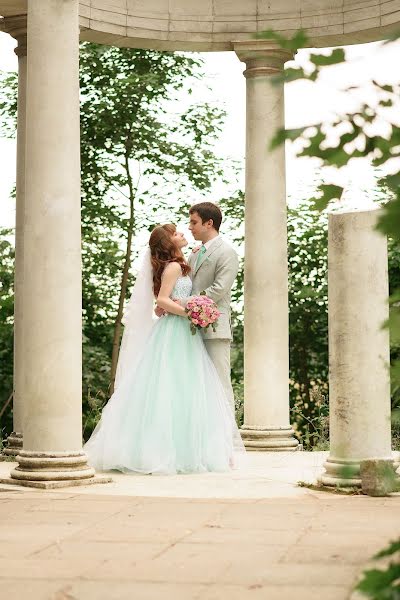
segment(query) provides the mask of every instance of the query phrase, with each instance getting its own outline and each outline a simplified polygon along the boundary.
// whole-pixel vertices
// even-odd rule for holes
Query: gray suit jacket
[[[230,302],[231,300],[231,289],[238,272],[239,264],[238,257],[235,251],[229,244],[219,237],[209,248],[204,255],[201,264],[196,268],[198,253],[192,253],[189,259],[189,264],[192,270],[191,275],[193,284],[192,295],[199,295],[203,290],[213,300],[215,301],[221,314],[215,334],[210,327],[203,334],[204,339],[232,339]]]

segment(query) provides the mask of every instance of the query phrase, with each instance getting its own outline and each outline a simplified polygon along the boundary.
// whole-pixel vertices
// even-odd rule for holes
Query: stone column
[[[246,63],[245,71],[247,94],[246,125],[246,193],[245,216],[245,278],[244,305],[245,403],[242,436],[248,450],[268,450],[273,451],[296,450],[299,445],[289,421],[289,392],[288,287],[285,165],[285,150],[283,145],[272,152],[267,147],[277,129],[284,126],[284,93],[283,84],[273,85],[270,78],[283,70],[285,62],[292,59],[292,53],[276,47],[269,41],[235,42],[234,48],[240,60]]]
[[[24,313],[23,306],[23,278],[24,230],[25,182],[25,145],[26,123],[26,102],[27,24],[26,14],[21,16],[5,18],[2,23],[1,29],[8,33],[17,40],[18,44],[15,51],[18,57],[18,101],[17,134],[16,187],[16,215],[15,238],[15,267],[14,290],[14,344],[13,395],[13,431],[7,439],[7,446],[4,450],[4,454],[10,456],[16,456],[22,448],[22,437],[23,427],[22,422],[23,400],[24,396],[23,389],[23,317]]]
[[[82,449],[81,396],[81,268],[80,245],[80,159],[79,130],[79,76],[78,63],[79,47],[78,0],[30,0],[28,4],[27,63],[25,212],[24,267],[24,327],[23,343],[24,371],[23,449],[16,458],[19,464],[11,473],[11,478],[23,485],[52,486],[61,481],[69,485],[90,480],[95,472],[87,466],[86,457]]]
[[[327,471],[319,478],[324,485],[360,486],[360,459],[391,459],[390,387],[389,360],[389,332],[381,326],[388,317],[388,273],[387,242],[385,237],[374,229],[380,213],[376,209],[359,212],[338,212],[329,215],[328,284],[329,330],[329,354],[330,454],[324,466]]]

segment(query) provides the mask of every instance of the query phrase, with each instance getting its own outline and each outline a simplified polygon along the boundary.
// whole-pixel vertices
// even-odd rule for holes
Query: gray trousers
[[[208,340],[204,340],[207,351],[210,357],[213,362],[226,394],[233,411],[235,410],[234,403],[234,396],[231,382],[230,361],[230,351],[231,341],[228,339],[214,339]]]

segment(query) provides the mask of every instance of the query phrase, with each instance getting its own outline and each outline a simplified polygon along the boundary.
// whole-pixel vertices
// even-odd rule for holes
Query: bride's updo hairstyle
[[[187,276],[190,271],[189,265],[187,264],[181,251],[172,241],[172,237],[176,230],[176,226],[172,224],[158,225],[152,230],[149,241],[151,257],[151,263],[153,271],[153,283],[154,295],[158,296],[160,290],[162,273],[169,262],[176,262],[181,266],[182,274]]]

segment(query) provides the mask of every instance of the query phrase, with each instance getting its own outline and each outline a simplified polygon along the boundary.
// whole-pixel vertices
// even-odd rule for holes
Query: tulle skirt
[[[91,437],[84,447],[91,465],[101,471],[114,469],[125,472],[170,474],[212,471],[226,471],[234,467],[236,454],[243,451],[243,446],[232,411],[214,366],[208,354],[200,333],[192,334],[187,319],[174,315],[165,315],[156,322],[137,367],[134,372],[124,375],[117,389],[103,410],[101,419]]]

